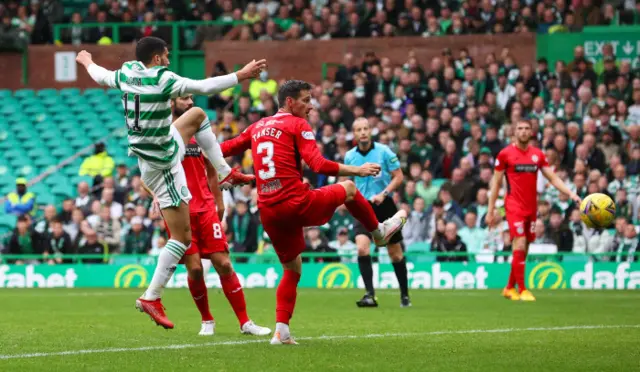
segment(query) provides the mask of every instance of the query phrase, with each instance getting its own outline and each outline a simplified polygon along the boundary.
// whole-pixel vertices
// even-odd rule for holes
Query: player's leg
[[[387,245],[387,250],[393,266],[395,274],[399,284],[401,299],[401,307],[410,307],[411,305],[408,290],[408,271],[406,265],[406,260],[404,256],[403,248],[401,243],[402,239],[401,232],[392,237],[390,244]]]
[[[229,254],[226,250],[226,242],[224,242],[224,251],[219,251],[210,255],[210,259],[213,266],[219,276],[223,291],[233,310],[239,322],[240,328],[242,333],[260,336],[270,335],[271,331],[269,328],[258,326],[250,319],[247,313],[245,297],[244,292],[230,259]]]
[[[516,279],[520,293],[520,301],[534,301],[536,300],[532,293],[525,287],[525,279],[526,261],[528,253],[529,244],[535,240],[535,231],[536,217],[535,215],[528,218],[525,224],[526,236],[524,242],[518,250],[514,250],[513,260],[516,261],[516,257],[519,266],[516,275]]]
[[[271,341],[271,345],[288,344],[296,344],[291,335],[289,327],[289,323],[294,311],[297,295],[297,286],[301,276],[302,261],[299,253],[294,259],[286,262],[282,262],[283,270],[283,276],[278,286],[276,294],[276,324],[275,333]],[[303,237],[301,228],[299,234],[301,238]]]
[[[375,292],[373,282],[373,272],[372,261],[370,253],[371,241],[369,237],[371,235],[362,229],[365,229],[360,223],[356,227],[356,233],[355,242],[357,247],[358,257],[358,267],[365,286],[365,295],[358,301],[356,303],[358,307],[377,307],[378,305],[375,296]]]
[[[386,245],[391,237],[396,233],[401,230],[406,222],[407,215],[405,211],[401,210],[392,217],[381,223],[378,220],[371,205],[358,190],[352,181],[344,181],[337,184],[342,186],[346,190],[346,195],[344,204],[352,215],[364,226],[367,231],[371,233],[374,241],[376,245],[381,246]]]
[[[524,285],[524,268],[525,264],[523,258],[525,255],[527,236],[525,228],[526,218],[522,216],[511,213],[507,213],[507,220],[509,227],[510,234],[512,242],[512,255],[511,270],[507,286],[503,291],[503,296],[508,299],[515,300],[520,300],[520,292],[514,287],[517,285],[521,292]]]
[[[173,126],[177,129],[186,144],[195,136],[196,141],[218,172],[221,187],[228,188],[238,185],[249,183],[255,178],[249,175],[244,175],[239,172],[232,169],[226,162],[223,156],[220,146],[212,129],[208,118],[206,114],[201,108],[193,107],[186,112],[173,122]]]
[[[186,178],[180,162],[175,163],[170,169],[161,170],[153,169],[144,162],[139,161],[143,181],[154,193],[159,201],[165,221],[172,235],[158,257],[157,265],[149,286],[145,292],[136,302],[136,306],[139,310],[148,313],[157,324],[169,329],[173,328],[173,324],[167,319],[160,299],[164,289],[176,268],[177,264],[186,251],[191,241],[191,233],[188,204],[191,196],[186,185]]]
[[[208,299],[208,294],[200,255],[198,252],[197,244],[194,244],[197,239],[195,239],[184,258],[184,263],[187,270],[187,278],[189,290],[201,316],[201,327],[199,335],[208,336],[215,334],[215,322],[210,310]]]

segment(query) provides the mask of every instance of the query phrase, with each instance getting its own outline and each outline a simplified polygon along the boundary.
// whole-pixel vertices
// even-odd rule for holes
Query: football
[[[589,194],[580,204],[581,219],[588,227],[600,229],[609,227],[615,218],[616,210],[616,206],[613,200],[607,195],[600,193]]]

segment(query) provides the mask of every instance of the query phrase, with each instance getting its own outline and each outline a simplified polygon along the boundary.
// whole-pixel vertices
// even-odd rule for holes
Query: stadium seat
[[[60,161],[64,160],[64,158],[65,158],[72,155],[73,154],[73,150],[67,145],[63,146],[65,147],[60,147],[56,148],[51,151],[51,155],[55,157]]]
[[[431,244],[427,242],[417,242],[407,246],[406,250],[409,261],[415,263],[426,263],[435,261],[435,256],[427,255],[413,255],[410,253],[421,253],[430,252],[431,248]]]
[[[51,193],[58,197],[62,196],[64,198],[63,199],[67,197],[73,197],[75,194],[75,188],[71,187],[68,183],[65,182],[63,183],[52,186]]]
[[[55,204],[56,200],[55,196],[54,195],[47,192],[45,193],[37,194],[36,197],[36,203],[39,205],[46,205]]]
[[[46,89],[42,89],[38,91],[36,95],[39,97],[45,98],[46,97],[58,96],[58,92],[56,89],[48,88]]]
[[[13,229],[15,225],[17,220],[17,216],[12,214],[2,214],[4,215],[0,215],[0,227],[8,228],[9,230]]]
[[[22,112],[29,115],[34,115],[46,113],[46,111],[47,111],[45,107],[40,105],[36,105],[32,106],[29,106],[25,108],[24,108]]]
[[[82,182],[86,182],[90,185],[94,184],[93,183],[93,177],[89,176],[82,176],[76,175],[72,177],[71,177],[69,182],[73,185],[76,186],[77,186],[78,183]]]
[[[106,95],[106,93],[105,89],[99,88],[88,88],[84,90],[83,95],[86,96],[94,96],[99,95],[97,96]]]
[[[14,92],[14,97],[19,98],[34,97],[35,95],[35,93],[33,89],[21,89]]]
[[[4,158],[11,160],[9,159],[19,158],[23,156],[24,155],[23,152],[13,149],[4,152]]]
[[[441,187],[445,182],[446,184],[447,179],[433,179],[432,181],[432,185],[436,187]]]
[[[0,97],[3,101],[3,104],[5,100],[11,97],[12,97],[12,91],[7,89],[0,89]]]
[[[64,97],[71,96],[79,96],[80,94],[80,89],[76,88],[63,88],[59,92],[61,96],[66,96]]]
[[[25,165],[20,167],[15,167],[17,168],[16,173],[18,176],[23,177],[29,178],[34,177],[39,173],[38,169],[30,165]]]

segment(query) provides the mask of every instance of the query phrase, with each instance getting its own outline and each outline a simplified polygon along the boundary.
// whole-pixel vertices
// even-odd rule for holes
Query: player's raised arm
[[[224,157],[235,156],[241,155],[247,150],[251,148],[251,137],[252,129],[256,123],[254,123],[237,136],[231,139],[225,141],[220,144],[221,150]]]
[[[314,134],[311,127],[306,120],[300,119],[295,140],[301,155],[306,164],[316,173],[324,174],[334,176],[359,176],[364,177],[378,174],[381,167],[377,164],[368,163],[361,166],[354,166],[342,164],[325,159],[320,152],[317,147]]]
[[[83,65],[93,80],[97,83],[104,86],[108,86],[112,88],[119,88],[118,83],[118,72],[108,70],[98,65],[93,62],[91,54],[84,50],[78,53],[76,60],[78,63]]]
[[[542,174],[549,180],[549,182],[561,192],[569,196],[573,201],[579,205],[581,202],[581,198],[577,194],[573,192],[568,188],[560,177],[555,173],[551,167],[547,165],[542,167],[541,170]]]
[[[267,68],[267,61],[264,59],[258,61],[254,60],[247,64],[240,71],[222,76],[209,78],[201,80],[194,80],[181,77],[175,75],[176,80],[172,92],[177,96],[188,94],[211,95],[227,89],[247,79],[258,77],[261,71]]]

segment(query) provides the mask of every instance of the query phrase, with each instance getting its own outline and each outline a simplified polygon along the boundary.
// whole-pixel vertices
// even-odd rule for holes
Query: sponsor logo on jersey
[[[313,133],[309,131],[304,131],[301,133],[303,138],[307,140],[315,140],[315,137]]]
[[[185,148],[185,157],[200,157],[201,155],[201,150],[199,146],[195,144],[188,144]]]
[[[281,189],[282,185],[279,179],[275,179],[277,180],[270,181],[262,185],[261,186],[261,193],[270,193]]]
[[[533,173],[537,172],[538,168],[536,164],[516,164],[514,168],[515,172],[522,173]]]

